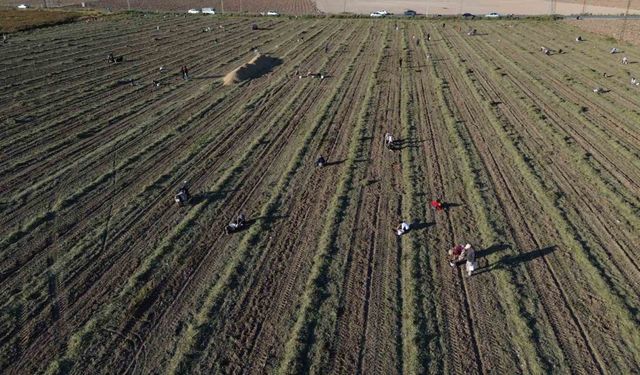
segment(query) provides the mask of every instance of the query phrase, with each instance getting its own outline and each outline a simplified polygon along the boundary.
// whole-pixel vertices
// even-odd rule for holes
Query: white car
[[[388,11],[384,10],[380,11],[377,12],[383,15],[383,16],[390,15],[390,13]]]
[[[370,17],[384,17],[384,14],[380,13],[382,12],[377,11],[376,12],[372,12],[370,15]]]
[[[201,13],[204,14],[209,14],[214,15],[216,14],[215,9],[211,8],[202,8]]]
[[[275,11],[267,11],[266,14],[268,16],[280,16],[278,15],[280,14]]]
[[[25,4],[21,4],[16,7],[19,9],[25,9],[29,8],[29,6]]]
[[[189,14],[199,14],[200,12],[199,10],[195,9],[190,9],[186,12]]]
[[[486,18],[499,18],[500,16],[500,14],[495,12],[491,12],[493,13],[486,14],[485,17]]]

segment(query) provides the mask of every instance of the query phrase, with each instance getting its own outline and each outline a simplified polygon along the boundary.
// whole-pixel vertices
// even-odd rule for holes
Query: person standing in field
[[[476,259],[475,250],[470,244],[466,244],[465,246],[466,260],[466,269],[468,276],[471,276],[473,272],[477,269],[477,264]]]
[[[188,80],[189,78],[189,71],[187,66],[185,65],[181,67],[181,71],[183,80]]]

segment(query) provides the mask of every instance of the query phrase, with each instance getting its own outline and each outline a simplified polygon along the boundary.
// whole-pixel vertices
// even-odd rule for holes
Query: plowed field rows
[[[574,27],[562,22],[532,21],[441,23],[408,20],[280,19],[259,20],[260,30],[251,31],[251,18],[212,18],[165,15],[126,15],[14,34],[1,48],[0,75],[0,373],[338,373],[342,374],[445,373],[640,373],[640,263],[635,246],[640,239],[640,93],[628,80],[640,77],[640,47],[624,46],[630,65],[620,64],[621,54],[608,54],[611,41],[593,34],[576,44]],[[254,56],[256,49],[282,61],[255,79],[223,87],[222,76]],[[472,243],[477,250],[479,268],[473,276],[448,264],[446,250],[459,243]],[[172,197],[185,180],[194,198],[184,207],[177,207]],[[223,229],[241,211],[247,216],[247,227],[229,236]],[[392,230],[403,219],[413,228],[401,238]],[[439,197],[450,206],[446,211],[432,211],[429,202]],[[386,149],[382,137],[389,131],[396,139],[396,150]],[[122,63],[106,63],[108,53],[125,56]],[[329,160],[323,169],[313,165],[320,154]],[[189,81],[179,76],[182,65],[190,67]],[[540,45],[564,52],[546,56]],[[305,77],[307,71],[324,73],[324,79]],[[465,35],[468,27],[478,28],[478,36]]]

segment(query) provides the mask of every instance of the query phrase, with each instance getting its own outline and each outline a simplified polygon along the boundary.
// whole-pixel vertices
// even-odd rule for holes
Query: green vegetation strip
[[[322,305],[329,299],[331,304],[337,306],[336,293],[327,294],[327,288],[331,281],[327,276],[341,225],[346,215],[346,211],[350,203],[350,193],[354,187],[354,177],[357,166],[356,161],[363,148],[364,137],[375,85],[378,77],[377,73],[381,65],[384,49],[380,48],[375,65],[368,82],[366,93],[363,99],[364,105],[359,115],[359,119],[355,126],[350,145],[345,168],[346,172],[338,184],[336,193],[330,203],[324,227],[314,259],[312,269],[306,285],[301,304],[296,320],[285,347],[285,353],[277,372],[281,374],[293,374],[302,372],[313,341],[314,329],[321,318],[319,312]],[[388,35],[388,29],[384,30]]]
[[[593,259],[597,259],[598,268],[605,278],[615,278],[616,282],[610,282],[612,292],[621,296],[629,307],[636,305],[632,284],[625,287],[621,282],[626,277],[618,270],[609,266],[611,262],[607,252],[595,251],[600,248],[600,242],[588,228],[589,224],[585,223],[579,211],[574,208],[581,206],[578,198],[569,193],[567,199],[563,198],[565,193],[554,179],[554,175],[548,173],[548,169],[540,165],[536,161],[544,158],[544,150],[537,150],[535,144],[531,147],[527,146],[527,142],[518,142],[511,140],[522,155],[532,154],[537,157],[527,158],[527,162],[536,175],[541,176],[540,180],[553,199],[573,231],[581,234],[583,246],[588,246],[593,252]],[[528,111],[532,121],[540,125],[535,128],[546,133],[550,131],[545,119],[541,119],[534,111]],[[583,160],[581,152],[575,150],[571,152],[565,152],[567,159],[575,161],[573,165],[582,165]],[[507,90],[513,91],[516,96],[520,90],[507,82],[502,85]],[[563,143],[560,135],[552,131],[547,135],[549,139],[556,138],[561,145]],[[575,202],[574,204],[567,204],[566,200]],[[616,213],[623,211],[619,206]],[[527,137],[526,133],[517,137]],[[494,78],[499,79],[494,72]],[[481,59],[481,63],[485,61]]]
[[[216,282],[205,298],[204,302],[195,317],[195,321],[188,323],[186,333],[178,344],[177,349],[169,363],[169,372],[176,372],[187,373],[193,371],[194,360],[207,347],[209,338],[218,321],[216,314],[225,297],[231,290],[246,268],[248,260],[258,248],[262,236],[267,233],[271,224],[266,220],[259,225],[252,227],[242,240],[237,251],[226,266],[222,275]],[[304,140],[287,166],[286,171],[272,190],[276,192],[262,208],[260,216],[269,217],[277,213],[292,181],[296,173],[303,165],[303,161],[316,137],[320,128],[332,114],[330,110],[333,104],[344,92],[344,85],[347,78],[351,75],[353,64],[350,64],[348,69],[343,73],[326,101],[311,122],[312,124],[304,135]],[[353,61],[357,60],[358,55],[354,55]]]
[[[421,257],[422,249],[424,245],[419,235],[401,236],[401,244],[408,244],[408,248],[402,252],[402,272],[401,276],[402,294],[403,362],[403,372],[409,374],[418,374],[425,373],[432,360],[438,357],[438,352],[441,348],[429,346],[429,337],[433,336],[438,324],[436,314],[425,314],[422,306],[430,306],[435,312],[434,295],[424,295],[422,287],[423,282],[433,285],[432,274],[423,274],[422,269],[423,263],[430,264],[430,258],[428,249],[424,252],[425,258]],[[409,199],[402,199],[402,217],[421,218],[426,217],[424,210],[426,203],[417,193],[415,180],[420,178],[416,172],[417,162],[411,147],[402,151],[402,170],[403,186]],[[411,69],[412,60],[409,55],[409,47],[407,41],[406,28],[403,28],[401,49],[401,53],[407,65],[406,69],[401,69],[401,89],[400,116],[403,139],[412,140],[415,135],[415,119],[411,117],[409,107],[412,97],[408,73]]]
[[[449,138],[454,147],[452,155],[456,155],[460,172],[466,195],[470,203],[467,208],[473,213],[482,244],[498,244],[504,242],[504,237],[508,232],[508,226],[502,220],[502,215],[495,205],[496,197],[484,197],[480,190],[483,185],[483,179],[479,176],[479,172],[485,169],[478,155],[477,151],[473,152],[474,148],[471,136],[463,130],[464,126],[458,126],[451,103],[444,94],[452,95],[447,82],[438,75],[437,63],[432,60],[433,69],[429,69],[433,82],[439,82],[439,88],[436,92]],[[548,362],[557,363],[562,361],[562,353],[555,342],[547,342],[547,349],[551,349],[551,359],[547,361],[541,347],[533,344],[543,337],[554,337],[540,335],[539,332],[547,330],[536,321],[525,318],[537,316],[535,303],[527,303],[528,299],[534,297],[523,294],[524,289],[520,285],[527,280],[520,280],[523,276],[507,268],[501,268],[492,272],[496,283],[501,293],[500,301],[502,310],[508,319],[507,324],[511,328],[508,333],[520,360],[520,365],[533,373],[541,373],[546,372],[539,366]],[[485,258],[491,263],[496,263],[500,261],[499,255],[491,256]],[[455,56],[449,55],[450,60],[455,62]],[[552,370],[551,364],[547,369]]]
[[[606,301],[609,311],[613,313],[620,328],[618,336],[626,348],[640,348],[640,332],[631,311],[625,307],[625,301],[619,297],[611,294],[611,286],[598,270],[598,266],[590,262],[593,258],[587,249],[580,243],[580,235],[573,230],[544,188],[544,184],[509,138],[488,99],[483,99],[475,90],[470,90],[477,102],[481,104],[482,111],[506,152],[511,156],[510,160],[521,174],[536,200],[540,203],[542,209],[554,223],[560,238],[567,248],[572,250],[572,266],[565,267],[563,257],[556,257],[554,263],[558,263],[555,268],[551,262],[546,263],[551,273],[556,274],[556,267],[560,268],[565,276],[571,279],[570,285],[571,289],[583,294],[581,285],[589,285],[591,293],[597,295],[602,301]],[[577,299],[575,295],[568,296],[563,289],[559,290],[566,298],[569,304],[568,308],[576,312],[578,316],[584,318],[582,311],[588,311],[587,306],[583,305],[583,299]],[[579,326],[583,327],[588,344],[593,350],[600,367],[604,368],[601,355],[597,350],[594,339],[590,336],[597,332],[591,329],[586,328],[581,321]],[[576,269],[576,265],[581,271],[578,276],[584,280],[580,284],[576,283],[577,279],[566,273],[565,269]],[[635,350],[629,353],[636,361],[640,360],[640,352]],[[469,86],[473,85],[468,76],[462,72],[461,74]],[[599,334],[597,336],[605,340],[608,336]],[[625,364],[621,363],[616,363],[624,368]]]
[[[195,224],[196,220],[212,202],[207,199],[193,206],[183,220],[173,228],[154,251],[145,258],[143,262],[134,274],[130,276],[129,281],[116,299],[120,301],[127,301],[129,305],[134,305],[144,299],[151,289],[151,285],[147,282],[150,275],[162,268],[168,267],[161,260],[165,255],[174,254],[175,246]],[[273,127],[282,118],[274,116],[271,122],[263,126],[261,136],[257,137],[251,144],[247,145],[243,154],[237,158],[235,163],[219,178],[217,183],[210,187],[209,191],[222,191],[228,189],[232,184],[249,165],[248,161],[261,149],[260,145],[269,140],[268,136]],[[100,321],[100,325],[109,321],[109,317],[120,308],[112,303],[88,322],[83,329],[72,337],[71,342],[78,340],[82,341],[95,326],[94,321]],[[75,346],[70,345],[62,362],[70,362],[79,354],[73,350]],[[293,94],[283,107],[292,109],[301,97]]]

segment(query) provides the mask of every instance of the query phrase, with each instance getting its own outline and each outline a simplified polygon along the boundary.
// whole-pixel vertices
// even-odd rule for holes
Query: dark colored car
[[[462,16],[462,17],[467,18],[475,18],[475,16],[473,14],[469,13],[464,13]]]
[[[416,11],[412,10],[406,10],[404,13],[405,16],[415,16],[417,15]]]

